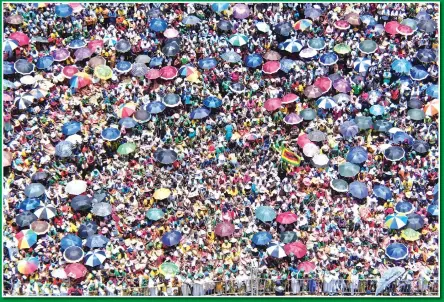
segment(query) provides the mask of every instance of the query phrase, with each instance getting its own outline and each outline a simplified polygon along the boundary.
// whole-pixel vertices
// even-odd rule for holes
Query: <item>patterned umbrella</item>
[[[116,67],[117,72],[121,73],[125,73],[129,72],[132,68],[132,64],[130,62],[126,61],[119,61],[116,66],[115,69]]]
[[[309,85],[311,86],[307,86],[304,91],[304,95],[308,98],[317,98],[321,96],[324,92],[323,89],[319,88],[320,87],[313,85]]]
[[[53,57],[48,55],[49,56],[44,56],[39,58],[36,63],[37,70],[38,69],[47,69],[53,64],[54,60],[54,58]]]
[[[386,23],[384,27],[384,30],[388,33],[392,35],[396,35],[398,33],[397,30],[397,28],[401,25],[397,22],[395,21],[391,21],[387,23]]]
[[[316,102],[316,106],[317,104],[318,108],[325,109],[331,109],[337,107],[337,105],[333,98],[327,97],[320,97]]]
[[[292,39],[289,39],[279,44],[278,49],[286,51],[290,53],[295,53],[300,51],[303,47],[303,45],[301,41]]]
[[[124,53],[128,52],[131,48],[131,44],[128,40],[124,39],[120,40],[119,40],[115,46],[116,51],[119,52]]]
[[[274,258],[283,258],[287,256],[287,255],[284,249],[284,244],[274,241],[273,242],[272,241],[267,249],[267,254]]]
[[[107,258],[105,252],[100,250],[95,250],[87,253],[84,258],[84,262],[86,266],[94,267],[102,265],[103,263],[106,259]]]
[[[64,258],[65,259],[67,263],[74,263],[78,262],[82,260],[84,256],[84,252],[81,247],[75,246],[71,246],[67,248],[66,248],[63,254]]]
[[[439,114],[440,108],[440,103],[438,99],[435,99],[428,103],[424,106],[424,113],[428,116],[434,116],[438,114]]]
[[[27,229],[23,230],[16,234],[17,243],[17,247],[20,249],[26,249],[31,247],[37,243],[37,232],[36,234],[33,230]]]
[[[57,211],[54,205],[50,204],[45,204],[47,205],[39,206],[34,212],[34,213],[39,219],[48,220],[49,220],[57,215]]]
[[[146,111],[150,113],[151,114],[157,114],[163,112],[166,108],[166,106],[161,102],[157,101],[149,103],[146,107]]]
[[[231,36],[228,41],[229,41],[231,45],[236,46],[242,46],[247,44],[249,39],[249,37],[245,35],[237,33]]]
[[[307,19],[301,19],[296,22],[293,27],[296,31],[297,30],[303,31],[311,29],[313,22],[311,20]]]
[[[137,106],[137,104],[133,102],[129,102],[119,106],[117,113],[117,116],[120,118],[124,118],[132,116],[136,110]]]
[[[19,261],[17,264],[17,269],[19,273],[26,275],[31,275],[36,271],[38,270],[39,266],[39,261],[37,257],[28,257],[24,259]]]
[[[360,73],[364,72],[368,72],[367,71],[371,65],[371,59],[369,58],[364,57],[363,59],[362,57],[357,59],[356,59],[353,64],[354,68],[355,71]]]
[[[326,44],[324,38],[312,38],[314,39],[310,39],[308,43],[308,47],[309,47],[315,50],[321,50],[325,48],[326,46]]]
[[[215,234],[221,237],[228,237],[232,235],[234,233],[235,229],[234,225],[231,223],[226,222],[222,222],[222,223],[217,224],[215,228]]]
[[[70,79],[70,84],[71,88],[80,89],[89,85],[92,84],[92,80],[89,75],[83,72],[80,72],[76,74]]]
[[[193,119],[203,119],[209,116],[210,112],[211,111],[207,108],[203,107],[195,109],[190,113],[190,118]]]
[[[391,214],[386,217],[384,225],[386,228],[393,229],[399,229],[403,227],[407,224],[408,218],[408,217],[402,214]]]
[[[108,244],[109,240],[108,238],[102,235],[98,234],[93,234],[95,235],[90,235],[87,239],[85,246],[86,246],[91,249],[98,248],[103,248]]]

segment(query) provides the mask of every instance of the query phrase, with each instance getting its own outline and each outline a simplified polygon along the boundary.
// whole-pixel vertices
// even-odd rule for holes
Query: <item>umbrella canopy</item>
[[[20,249],[26,249],[31,247],[37,243],[37,234],[35,231],[28,229],[21,231],[15,235],[15,236],[17,240],[17,247]]]
[[[3,74],[6,75],[10,75],[15,73],[17,71],[14,68],[14,63],[10,62],[3,62]]]
[[[326,134],[321,131],[317,130],[313,130],[308,134],[308,138],[313,142],[321,142],[326,140],[327,136]]]
[[[266,222],[274,220],[276,217],[276,213],[274,209],[268,206],[261,206],[257,208],[256,209],[255,214],[256,218],[263,222]]]
[[[199,107],[201,108],[194,109],[190,114],[190,118],[193,119],[203,119],[209,116],[210,114],[210,109],[203,107]]]
[[[62,128],[62,132],[65,136],[69,136],[75,134],[81,130],[81,123],[75,121],[71,121],[64,124],[63,124]]]
[[[128,52],[131,48],[131,44],[128,40],[124,39],[123,39],[121,40],[120,40],[116,43],[115,48],[117,52],[124,53]]]
[[[266,33],[268,33],[270,31],[270,27],[267,23],[263,22],[257,22],[256,24],[256,28],[260,31]]]
[[[230,36],[229,40],[228,40],[231,45],[236,46],[242,46],[247,44],[249,39],[249,37],[245,35],[237,33],[237,34]]]
[[[403,230],[401,233],[401,238],[405,239],[407,241],[414,241],[412,242],[419,240],[420,238],[421,233],[418,232],[412,229],[408,229],[410,228]]]
[[[250,11],[247,5],[243,4],[237,4],[232,8],[233,12],[233,17],[237,19],[243,19],[247,18],[250,14]]]
[[[415,207],[409,202],[404,201],[402,202],[398,202],[395,206],[395,212],[398,213],[406,215],[413,213],[415,211]]]
[[[384,156],[387,160],[392,161],[398,161],[405,157],[405,152],[403,148],[396,146],[390,146],[390,147],[384,150]]]
[[[55,50],[51,53],[52,57],[53,55],[54,61],[61,62],[66,60],[70,57],[70,53],[68,49],[62,48],[60,48]]]
[[[89,222],[81,224],[78,230],[78,236],[83,239],[85,239],[97,233],[98,227],[96,223],[91,221],[92,222]]]
[[[218,28],[222,31],[231,31],[232,27],[233,27],[231,23],[229,21],[225,20],[220,20],[217,25]]]
[[[409,145],[413,144],[413,139],[411,136],[406,133],[402,131],[397,131],[393,136],[392,138],[394,143],[396,144],[400,143],[405,144],[409,144]]]
[[[397,279],[403,275],[404,275],[405,271],[406,271],[405,268],[401,267],[391,267],[393,268],[388,268],[382,275],[379,281],[378,281],[376,290],[375,295],[377,295],[382,292],[383,292],[385,288],[386,288]]]
[[[85,245],[86,246],[91,249],[98,248],[103,248],[108,244],[109,240],[108,238],[102,235],[98,234],[93,234],[95,235],[90,235],[87,239]]]
[[[166,94],[164,97],[162,102],[168,107],[172,107],[171,108],[179,106],[181,103],[179,95],[175,94]]]
[[[75,246],[70,246],[64,251],[63,256],[67,263],[74,263],[78,262],[82,260],[84,256],[84,252],[81,247]]]
[[[355,71],[360,73],[367,72],[372,63],[370,58],[362,57],[357,59],[356,59],[353,64],[354,68]]]
[[[158,114],[164,111],[166,108],[165,104],[161,102],[157,101],[147,104],[145,109],[148,113],[153,114]]]
[[[376,116],[381,116],[385,114],[385,107],[381,105],[377,104],[371,106],[369,111],[371,115]]]
[[[412,64],[407,60],[403,59],[397,59],[396,61],[395,59],[391,65],[391,68],[396,72],[400,73],[407,74],[409,73],[411,68],[412,68]]]
[[[324,38],[313,38],[308,41],[308,47],[309,47],[315,50],[321,50],[325,48],[326,46],[326,44]]]
[[[157,32],[161,32],[165,31],[168,25],[166,21],[162,19],[158,18],[152,18],[149,23],[149,27],[152,31]]]
[[[301,41],[292,39],[289,39],[279,44],[278,47],[281,50],[286,51],[290,53],[295,53],[300,51],[303,47],[303,45]]]
[[[91,77],[87,74],[83,72],[80,72],[71,77],[70,82],[70,87],[76,89],[80,89],[84,87],[89,86],[92,82],[92,81]]]
[[[154,192],[153,197],[157,200],[163,200],[168,198],[171,194],[171,190],[167,188],[162,188],[158,189]]]
[[[38,206],[34,212],[34,213],[39,219],[48,220],[56,216],[57,212],[57,211],[54,205],[50,204],[45,204],[47,205]]]
[[[427,207],[427,213],[432,216],[439,216],[439,208],[437,204],[432,204]]]
[[[426,90],[426,94],[431,97],[436,99],[439,98],[439,86],[435,84],[428,86]],[[439,105],[439,102],[435,102],[438,103]]]
[[[38,270],[39,266],[39,259],[36,257],[28,257],[24,259],[19,261],[17,264],[17,269],[19,273],[26,275],[31,275]]]
[[[315,49],[308,47],[310,48],[305,48],[300,51],[299,54],[300,57],[305,59],[309,59],[314,57],[318,55],[318,51]]]
[[[383,185],[375,185],[373,188],[373,193],[375,196],[384,200],[388,200],[392,199],[392,191],[387,187]]]
[[[87,43],[82,39],[74,39],[68,44],[68,48],[73,49],[78,49],[83,48],[87,46]]]
[[[424,120],[425,116],[425,112],[423,110],[417,109],[411,109],[409,110],[408,110],[407,114],[412,120],[416,121],[420,121]]]
[[[297,30],[303,31],[311,29],[313,23],[314,22],[308,19],[301,19],[296,22],[293,27],[296,31]]]
[[[267,111],[272,112],[280,108],[282,103],[280,98],[273,98],[265,101],[264,106]]]
[[[252,241],[255,245],[260,246],[264,246],[271,242],[272,238],[272,236],[270,233],[263,231],[261,232],[255,233],[252,238]]]
[[[219,99],[219,98],[212,96],[208,97],[203,101],[204,106],[208,107],[209,108],[217,108],[222,106],[222,100]]]
[[[167,165],[169,165],[176,161],[177,159],[177,154],[174,150],[162,149],[160,148],[155,151],[154,156],[155,160],[160,163]]]
[[[288,104],[292,103],[300,101],[299,100],[299,96],[296,96],[298,95],[291,93],[287,93],[289,94],[284,95],[281,100],[282,104]]]
[[[71,206],[72,208],[75,212],[88,211],[92,208],[92,199],[89,197],[85,195],[77,195],[79,196],[75,196],[71,201]]]
[[[182,23],[186,25],[195,25],[200,23],[202,21],[197,17],[192,15],[188,15],[188,16],[182,19]]]
[[[29,198],[33,198],[42,196],[45,192],[45,187],[40,183],[32,183],[27,186],[26,187],[24,191],[25,195]]]
[[[132,64],[130,62],[126,61],[119,61],[116,65],[115,69],[116,69],[117,72],[122,73],[126,73],[132,70]]]
[[[396,28],[397,33],[405,36],[409,36],[415,33],[414,32],[414,31],[410,26],[401,24]]]
[[[217,65],[217,60],[213,58],[205,58],[198,61],[198,64],[201,69],[211,69],[216,67]]]
[[[19,24],[23,23],[23,17],[17,14],[12,14],[5,19],[6,23],[15,25],[19,25]]]
[[[353,181],[349,186],[349,191],[352,196],[356,198],[361,199],[366,198],[368,195],[368,189],[365,183],[357,181]]]
[[[428,20],[421,20],[418,24],[418,29],[423,32],[430,33],[432,33],[436,31],[437,29],[437,25],[436,21],[430,19]]]
[[[306,109],[305,109],[300,112],[300,115],[303,119],[304,120],[310,121],[315,119],[317,115],[316,111],[310,108]]]
[[[413,80],[417,81],[421,81],[427,78],[429,75],[427,68],[421,65],[414,65],[410,70],[410,76]]]
[[[221,237],[227,237],[231,236],[234,232],[235,230],[235,226],[231,223],[226,222],[222,222],[222,223],[217,224],[215,228],[215,234]]]
[[[159,220],[163,218],[165,214],[161,209],[153,208],[149,210],[148,210],[146,214],[146,217],[150,220],[155,221]]]
[[[296,241],[296,242],[289,243],[284,246],[284,249],[287,255],[293,254],[294,255],[298,258],[303,258],[307,253],[307,249],[305,245],[305,244],[300,241]]]
[[[182,235],[180,232],[176,231],[170,231],[172,232],[167,232],[163,235],[161,239],[162,243],[166,246],[174,246],[180,243],[181,238],[182,240]]]
[[[301,123],[303,120],[300,116],[295,113],[291,113],[284,117],[284,123],[291,125],[295,125]]]
[[[344,177],[353,177],[357,175],[360,171],[360,167],[358,165],[348,162],[347,162],[339,165],[339,174]]]
[[[397,28],[401,25],[398,22],[394,21],[389,21],[391,22],[387,22],[384,27],[385,32],[386,32],[392,35],[396,35],[398,33],[397,30]]]
[[[348,184],[345,180],[339,179],[334,179],[330,181],[330,185],[335,191],[343,193],[344,192],[348,192],[349,190]]]
[[[52,56],[48,55],[46,56],[41,57],[37,60],[36,65],[37,69],[48,69],[53,64],[54,60],[54,59]]]
[[[102,265],[106,259],[107,258],[105,252],[100,250],[95,250],[89,252],[85,255],[84,260],[85,265],[92,267],[94,267]]]
[[[285,73],[289,73],[294,67],[296,62],[290,59],[282,59],[280,62],[281,65],[280,70],[284,71]]]
[[[407,257],[408,255],[408,248],[404,244],[396,243],[392,243],[394,244],[390,244],[386,249],[386,254],[390,259],[395,260],[401,260]]]
[[[322,97],[318,99],[316,103],[317,106],[322,109],[331,109],[337,107],[337,105],[334,99],[330,97]]]
[[[230,90],[237,94],[239,94],[245,92],[245,88],[246,89],[244,85],[240,83],[235,83],[230,85]]]
[[[385,120],[378,120],[374,122],[374,127],[373,129],[377,131],[383,132],[387,132],[393,127],[393,123],[390,122]]]
[[[328,66],[336,64],[339,58],[338,57],[334,52],[329,52],[324,54],[319,58],[319,62],[323,65]]]
[[[77,263],[72,263],[74,264],[70,264],[65,267],[65,271],[67,276],[74,279],[79,279],[84,277],[87,273],[88,272],[85,266],[81,264]]]
[[[362,147],[358,146],[351,149],[347,155],[346,160],[354,164],[360,164],[366,161],[368,156],[368,154],[367,150]]]
[[[170,262],[165,262],[161,264],[159,268],[159,272],[163,275],[169,277],[173,277],[180,273],[179,266],[178,268],[177,264]]]
[[[363,116],[357,116],[354,120],[356,124],[360,130],[365,130],[373,128],[373,122],[371,117]]]
[[[393,229],[399,229],[403,227],[407,224],[408,218],[408,217],[402,214],[398,214],[394,213],[396,214],[391,214],[386,217],[384,225],[386,228]]]
[[[133,143],[124,143],[118,147],[117,152],[118,153],[121,155],[127,155],[131,153],[135,152],[137,145]]]
[[[171,80],[177,77],[178,75],[178,69],[173,66],[166,66],[160,69],[160,77],[165,80]]]
[[[221,56],[224,61],[231,63],[236,63],[240,61],[241,60],[241,56],[235,52],[233,51],[230,51],[223,53]]]
[[[280,234],[280,239],[282,243],[287,244],[285,243],[295,242],[297,239],[297,234],[295,232],[291,231],[285,231]]]
[[[162,48],[162,52],[167,56],[172,57],[177,55],[180,51],[180,45],[176,42],[173,41],[173,42],[168,43]]]
[[[87,188],[87,184],[85,181],[79,180],[74,180],[66,184],[65,191],[67,194],[74,195],[79,195],[85,192]]]
[[[281,67],[281,65],[279,61],[267,61],[262,67],[262,69],[263,73],[268,74],[273,74],[279,71]]]
[[[132,75],[137,77],[141,77],[145,76],[148,72],[149,70],[147,66],[143,63],[134,63],[132,66],[131,73]]]
[[[411,214],[407,216],[408,218],[408,222],[406,227],[415,230],[420,230],[424,225],[424,219],[421,215],[417,214]]]
[[[351,91],[352,89],[350,81],[347,80],[343,78],[339,78],[333,82],[333,87],[338,91],[343,93],[347,93]]]
[[[277,242],[273,241],[275,242],[271,242],[269,246],[266,251],[268,255],[274,258],[283,258],[287,256],[287,255],[284,249],[284,244]]]
[[[22,210],[28,211],[33,210],[40,206],[41,204],[41,203],[40,199],[36,198],[26,198],[24,201],[19,204],[18,208]]]
[[[93,204],[91,212],[95,215],[98,216],[102,217],[109,216],[112,212],[112,208],[111,204],[104,202],[98,202]]]
[[[112,69],[108,66],[104,65],[99,65],[94,68],[94,76],[102,80],[107,80],[112,78],[113,77],[113,73]]]
[[[81,238],[73,234],[68,234],[61,239],[60,245],[62,250],[66,250],[68,248],[72,246],[82,247],[82,242]]]
[[[59,17],[65,18],[71,16],[73,13],[73,9],[70,5],[66,4],[62,4],[55,6],[55,14]]]
[[[92,68],[94,69],[97,66],[101,65],[105,65],[106,63],[106,59],[100,56],[95,56],[88,61],[88,65]]]
[[[420,140],[415,140],[413,143],[412,147],[416,152],[421,154],[425,154],[429,151],[430,147],[428,143],[424,141]]]
[[[18,42],[19,46],[25,46],[29,44],[30,40],[30,39],[27,35],[22,32],[17,31],[9,35],[9,39],[12,40],[14,40]]]
[[[333,50],[337,53],[342,55],[347,54],[350,52],[351,52],[351,47],[344,43],[339,43],[341,44],[336,44]]]
[[[350,23],[345,20],[339,20],[334,22],[334,27],[341,30],[346,30],[350,28]]]
[[[121,135],[121,133],[119,129],[115,128],[111,127],[113,128],[108,128],[104,129],[101,133],[101,136],[104,140],[109,141],[114,141],[119,139]]]
[[[346,121],[341,125],[339,130],[343,137],[347,139],[352,138],[358,134],[359,132],[359,128],[357,124],[353,121]]]
[[[417,52],[416,57],[419,61],[420,61],[424,63],[430,63],[436,61],[437,57],[436,52],[431,49],[421,49]]]
[[[323,89],[320,88],[314,85],[309,85],[311,86],[307,86],[304,91],[304,95],[308,98],[317,98],[321,96],[324,92]]]
[[[14,64],[14,68],[16,72],[21,74],[24,75],[30,74],[34,72],[35,65],[31,63],[24,59],[18,59]]]
[[[297,270],[303,271],[305,273],[309,273],[315,270],[316,266],[313,262],[305,261],[299,264],[297,268],[299,269]]]
[[[290,23],[288,22],[284,22],[277,24],[274,28],[274,32],[279,35],[286,37],[288,36],[292,33],[293,29]]]
[[[276,217],[276,221],[281,224],[289,224],[293,223],[297,221],[297,215],[291,212],[285,212],[280,214]]]
[[[62,70],[62,72],[63,76],[69,79],[71,79],[75,74],[79,73],[79,69],[75,66],[73,65],[69,65],[71,66],[65,66]]]

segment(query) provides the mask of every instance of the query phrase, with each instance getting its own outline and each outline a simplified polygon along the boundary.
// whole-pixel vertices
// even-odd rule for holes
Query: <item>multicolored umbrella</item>
[[[18,42],[19,46],[25,46],[29,44],[30,40],[30,39],[27,35],[22,32],[17,31],[9,35],[9,39],[12,40],[14,40]]]
[[[391,214],[386,217],[384,225],[386,228],[393,229],[400,229],[406,225],[408,221],[408,217],[407,216],[402,214],[398,214],[394,213],[395,214]]]
[[[34,212],[34,213],[39,219],[48,220],[49,220],[57,215],[57,211],[54,205],[50,204],[44,204],[46,205],[39,206]]]
[[[136,110],[137,106],[137,104],[133,102],[129,102],[119,106],[117,113],[117,116],[120,118],[124,118],[132,116]]]
[[[18,243],[17,244],[18,249],[26,249],[31,247],[37,243],[37,233],[30,229],[26,229],[21,231],[15,235],[15,239],[16,238]],[[31,225],[31,224],[32,223],[28,224]]]
[[[325,109],[331,109],[337,107],[337,105],[333,98],[327,97],[320,97],[316,102],[316,106],[317,104],[318,108]]]
[[[301,19],[296,22],[293,27],[296,31],[297,30],[303,31],[311,29],[313,23],[314,22],[308,19]]]
[[[234,232],[235,230],[235,226],[231,223],[226,222],[222,222],[218,224],[217,224],[215,228],[215,234],[218,236],[223,237],[227,237],[231,236]]]
[[[17,264],[17,269],[19,273],[26,275],[31,275],[38,270],[39,266],[39,259],[36,257],[28,257],[24,259],[19,261]]]
[[[437,99],[435,99],[428,103],[424,106],[424,110],[425,115],[430,116],[434,116],[439,114],[440,108],[440,101]]]
[[[367,71],[371,65],[371,60],[370,58],[362,57],[357,59],[353,62],[354,69],[355,71],[360,73],[363,72],[367,72]]]
[[[83,72],[80,72],[76,74],[70,79],[70,86],[71,88],[80,89],[84,87],[88,86],[92,84],[92,80],[89,75]]]
[[[410,18],[405,18],[407,19],[403,19],[401,23],[399,24],[408,26],[414,31],[416,31],[418,27],[418,20],[417,20]]]
[[[85,256],[84,259],[85,266],[86,265],[92,267],[94,267],[102,265],[107,258],[105,252],[100,250],[96,250],[88,252]]]

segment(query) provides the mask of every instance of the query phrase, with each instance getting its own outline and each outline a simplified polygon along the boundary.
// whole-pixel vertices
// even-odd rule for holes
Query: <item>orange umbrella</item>
[[[437,99],[433,100],[424,106],[424,111],[426,115],[431,116],[437,115],[439,112],[440,104],[439,106],[439,101],[440,100]]]

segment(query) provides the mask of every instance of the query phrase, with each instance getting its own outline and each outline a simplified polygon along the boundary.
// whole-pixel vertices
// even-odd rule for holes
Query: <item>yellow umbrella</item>
[[[165,188],[160,188],[155,191],[153,197],[157,200],[162,200],[168,198],[170,196],[171,192],[169,189]]]
[[[420,236],[420,233],[410,228],[403,230],[401,234],[401,238],[402,238],[408,241],[415,241],[419,240]]]
[[[113,74],[113,73],[112,69],[108,66],[104,65],[99,65],[94,68],[94,75],[98,78],[104,80],[106,80],[112,78]]]
[[[200,74],[197,70],[196,72],[194,72],[186,77],[185,80],[189,81],[190,82],[198,83],[200,82],[199,77],[200,79]]]

